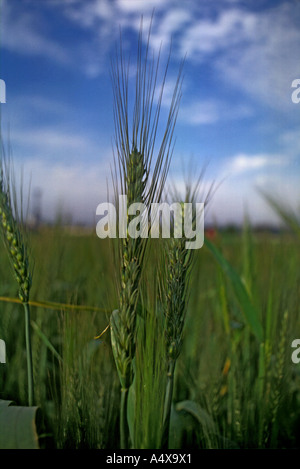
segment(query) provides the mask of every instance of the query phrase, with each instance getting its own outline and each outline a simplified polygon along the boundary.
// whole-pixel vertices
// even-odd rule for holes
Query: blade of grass
[[[258,340],[262,343],[264,334],[262,325],[260,321],[258,312],[252,303],[248,293],[239,275],[231,265],[224,257],[222,254],[209,240],[205,239],[205,244],[216,260],[229,280],[232,286],[235,293],[237,299],[244,314],[246,320],[253,333]]]
[[[259,192],[264,198],[270,206],[280,217],[286,224],[286,225],[290,227],[298,237],[300,240],[300,222],[299,215],[295,214],[291,208],[284,206],[284,204],[277,200],[271,195],[260,189]]]
[[[32,327],[42,340],[46,346],[52,353],[57,359],[60,363],[62,360],[62,358],[55,348],[51,343],[44,333],[41,330],[37,323],[33,320],[31,320],[30,323]]]

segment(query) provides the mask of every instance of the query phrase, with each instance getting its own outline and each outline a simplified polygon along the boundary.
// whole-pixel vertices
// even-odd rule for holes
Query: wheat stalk
[[[152,163],[155,146],[163,92],[170,56],[166,65],[156,105],[155,104],[160,56],[160,52],[157,59],[150,59],[150,42],[151,24],[149,30],[144,55],[143,51],[142,20],[138,42],[135,94],[133,113],[132,126],[130,126],[129,108],[129,87],[128,78],[129,62],[125,65],[122,49],[122,37],[120,41],[120,52],[116,54],[117,60],[112,63],[112,78],[114,97],[115,140],[116,145],[115,170],[113,176],[116,203],[118,210],[118,196],[126,193],[128,206],[134,203],[142,203],[149,207],[152,202],[160,201],[168,170],[172,151],[172,139],[179,106],[181,86],[181,66],[175,86],[166,126],[153,169]],[[131,239],[127,231],[127,237],[119,241],[119,260],[120,264],[119,285],[119,309],[111,315],[111,333],[114,355],[121,385],[121,408],[120,431],[122,448],[128,447],[128,429],[126,417],[128,390],[133,380],[133,369],[132,364],[135,353],[137,305],[141,276],[148,236]],[[131,221],[127,211],[127,222]]]
[[[173,389],[176,362],[180,354],[182,347],[184,326],[188,302],[188,292],[190,276],[195,255],[194,249],[186,249],[187,238],[184,236],[177,238],[173,235],[166,243],[163,255],[164,256],[163,263],[164,266],[161,277],[161,299],[165,320],[165,339],[167,366],[167,384],[164,411],[164,428],[162,446],[167,448],[168,440]],[[195,205],[196,201],[199,197],[200,186],[203,175],[203,170],[195,184],[193,184],[187,179],[186,184],[185,199],[181,204],[182,210],[184,207],[184,202],[192,204],[193,208],[192,227],[194,231],[196,224],[196,216]],[[206,196],[204,204],[207,204],[213,188],[213,185]],[[180,200],[180,197],[175,188],[173,196],[176,200]],[[173,226],[174,234],[176,230],[176,220],[174,220]]]
[[[33,371],[30,327],[30,317],[29,296],[32,280],[32,275],[29,265],[29,255],[22,228],[22,216],[20,216],[17,205],[17,198],[11,168],[7,159],[5,159],[5,151],[2,139],[2,135],[0,133],[1,141],[0,170],[0,222],[3,239],[19,289],[19,297],[24,307],[25,319],[25,334],[27,362],[28,390],[28,400],[29,406],[33,405],[34,399]]]

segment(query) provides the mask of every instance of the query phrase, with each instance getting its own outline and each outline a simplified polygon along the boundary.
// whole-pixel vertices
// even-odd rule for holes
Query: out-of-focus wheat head
[[[32,275],[29,266],[29,256],[28,251],[22,230],[22,221],[17,206],[17,197],[13,181],[10,172],[10,167],[9,162],[5,160],[3,155],[0,156],[0,220],[3,240],[7,250],[15,276],[19,286],[19,297],[23,304],[29,302],[29,295],[32,279]]]

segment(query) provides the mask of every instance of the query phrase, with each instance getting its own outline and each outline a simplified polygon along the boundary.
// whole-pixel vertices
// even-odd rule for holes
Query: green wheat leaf
[[[236,297],[244,314],[247,323],[258,340],[261,342],[263,341],[263,328],[259,318],[259,314],[257,310],[252,303],[248,293],[239,275],[227,260],[223,256],[219,250],[209,241],[206,238],[205,244],[216,260],[229,280],[233,288]]]

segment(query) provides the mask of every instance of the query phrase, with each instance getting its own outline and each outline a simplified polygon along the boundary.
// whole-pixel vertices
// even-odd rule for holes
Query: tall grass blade
[[[262,342],[264,337],[263,328],[261,323],[257,309],[253,305],[248,293],[239,275],[231,265],[224,257],[220,251],[216,248],[217,247],[206,238],[205,244],[216,260],[226,275],[230,282],[232,286],[235,293],[237,299],[244,314],[247,323],[258,340]]]
[[[286,206],[282,202],[278,200],[270,194],[262,190],[259,190],[260,193],[268,203],[270,206],[285,223],[297,236],[300,240],[300,215],[296,213],[290,208]]]

